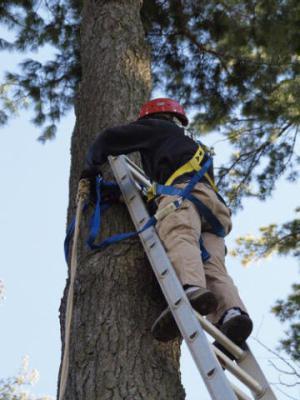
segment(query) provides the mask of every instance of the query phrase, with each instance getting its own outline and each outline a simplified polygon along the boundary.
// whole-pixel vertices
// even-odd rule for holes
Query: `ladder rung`
[[[144,174],[142,174],[141,170],[135,166],[133,166],[134,164],[127,158],[126,162],[127,161],[129,169],[131,172],[134,178],[140,183],[141,183],[148,188],[151,187],[151,183],[150,180],[147,179]]]
[[[126,156],[124,156],[124,158],[127,164],[128,164],[133,168],[138,171],[146,178],[147,178],[143,170],[128,157]]]
[[[225,368],[235,376],[251,390],[257,394],[258,396],[262,396],[264,394],[265,390],[261,385],[246,372],[240,367],[236,364],[220,350],[214,346],[212,346],[215,352],[216,356],[222,360],[222,364],[224,364]]]
[[[211,323],[201,315],[197,312],[195,311],[196,315],[205,331],[212,336],[231,353],[237,360],[241,360],[247,356],[247,353],[245,352],[238,346],[229,339],[218,329]]]

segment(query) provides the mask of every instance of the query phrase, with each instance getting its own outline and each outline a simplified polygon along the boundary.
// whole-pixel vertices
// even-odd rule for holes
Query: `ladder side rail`
[[[166,299],[169,305],[178,326],[185,340],[198,369],[213,400],[238,400],[215,356],[211,349],[205,334],[201,327],[169,260],[154,228],[153,227],[140,234],[140,238],[146,253]],[[149,218],[147,210],[139,192],[133,184],[131,174],[122,155],[118,157],[109,157],[109,161],[115,177],[119,185],[133,222],[137,230],[140,229]]]

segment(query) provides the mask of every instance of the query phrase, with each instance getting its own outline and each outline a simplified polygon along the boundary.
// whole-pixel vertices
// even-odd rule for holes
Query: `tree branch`
[[[285,371],[284,370],[284,373],[294,375],[298,378],[300,378],[300,371],[299,371],[288,361],[277,352],[276,352],[267,346],[263,343],[257,338],[253,338],[253,339],[270,353],[274,355],[280,360],[291,370],[289,373]],[[283,372],[277,368],[276,369],[280,371],[278,372]],[[300,384],[300,382],[298,382],[295,384]]]

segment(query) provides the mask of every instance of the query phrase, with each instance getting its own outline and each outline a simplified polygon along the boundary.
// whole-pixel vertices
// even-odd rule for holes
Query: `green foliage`
[[[255,196],[263,200],[273,191],[275,181],[286,171],[290,180],[295,180],[297,176],[296,165],[300,162],[295,153],[295,145],[300,118],[299,107],[300,94],[299,73],[300,69],[299,40],[300,4],[297,0],[279,1],[213,1],[206,2],[184,1],[156,1],[154,7],[152,2],[145,2],[143,14],[147,35],[152,47],[156,84],[166,88],[169,94],[179,98],[187,106],[196,107],[199,111],[192,126],[201,133],[219,129],[236,150],[230,164],[222,167],[219,174],[219,184],[227,196],[233,208],[241,206],[241,199],[245,196]]]
[[[0,8],[0,22],[15,33],[15,39],[12,43],[0,38],[0,50],[16,51],[25,53],[35,51],[50,45],[55,52],[53,58],[43,63],[30,59],[25,59],[20,65],[21,73],[7,72],[4,84],[0,88],[0,100],[2,104],[2,109],[0,113],[0,124],[6,123],[9,116],[15,114],[19,108],[32,104],[34,108],[34,115],[33,122],[38,126],[45,126],[39,140],[43,142],[54,137],[57,124],[62,116],[73,106],[75,89],[80,77],[79,46],[79,26],[80,2],[75,0],[60,1],[50,0],[43,2],[36,0],[9,0],[1,3]]]
[[[281,300],[278,300],[272,311],[279,317],[280,321],[289,323],[289,329],[286,333],[286,338],[281,341],[282,346],[289,355],[296,361],[300,361],[300,296],[300,284],[294,284],[292,288],[292,292],[285,301]]]
[[[291,254],[300,259],[300,219],[296,218],[293,220],[285,223],[281,226],[274,224],[260,228],[261,236],[259,237],[255,237],[250,235],[238,238],[237,240],[238,248],[232,252],[232,255],[241,257],[244,265],[248,264],[259,259],[268,257],[274,253],[281,255]],[[300,208],[295,211],[299,212]]]
[[[254,237],[250,235],[238,238],[237,243],[238,247],[230,253],[235,256],[240,256],[243,264],[246,265],[250,263],[271,256],[274,252],[281,256],[292,255],[299,259],[300,257],[300,219],[296,218],[293,220],[285,223],[280,226],[273,224],[260,228],[261,237]],[[272,311],[282,322],[288,322],[289,327],[286,332],[286,336],[281,342],[281,346],[291,357],[294,361],[300,361],[300,284],[294,284],[292,287],[292,293],[288,296],[287,300],[278,300]],[[299,207],[295,212],[300,212]]]
[[[229,132],[228,137],[230,141],[237,150],[232,156],[229,165],[221,167],[220,171],[219,182],[227,194],[229,201],[233,208],[241,206],[241,200],[243,196],[255,197],[264,200],[271,195],[275,187],[276,181],[285,174],[288,180],[292,182],[298,178],[298,170],[299,158],[296,153],[295,148],[298,132],[298,127],[294,127],[291,123],[288,122],[278,127],[267,124],[255,127],[241,128],[236,129]]]
[[[151,46],[154,84],[179,100],[187,107],[195,107],[198,111],[192,126],[201,133],[219,129],[235,150],[230,163],[220,168],[218,183],[230,202],[232,208],[240,207],[243,196],[255,196],[263,200],[272,193],[276,180],[285,173],[289,180],[297,180],[299,157],[294,153],[300,118],[299,108],[300,92],[300,53],[299,39],[300,5],[297,0],[275,0],[263,1],[245,0],[238,2],[232,0],[203,2],[172,0],[145,0],[141,13],[147,38]],[[6,73],[5,94],[0,96],[3,105],[0,118],[2,124],[21,107],[32,103],[34,107],[33,122],[44,129],[40,138],[42,142],[55,136],[57,122],[73,104],[77,85],[80,80],[79,31],[81,2],[77,0],[49,0],[42,4],[39,0],[6,0],[0,7],[0,21],[15,33],[15,39],[11,44],[1,38],[0,49],[21,52],[35,51],[48,45],[55,50],[54,59],[43,63],[27,58],[20,65],[21,73]]]

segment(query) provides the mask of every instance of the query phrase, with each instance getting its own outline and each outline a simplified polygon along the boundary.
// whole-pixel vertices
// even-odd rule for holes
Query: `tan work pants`
[[[159,220],[156,226],[159,235],[164,245],[170,260],[180,280],[183,285],[187,284],[205,287],[216,295],[218,302],[218,308],[216,312],[208,317],[213,323],[217,323],[227,309],[234,307],[238,307],[244,311],[247,311],[239,295],[238,291],[231,278],[228,274],[225,265],[225,247],[224,238],[221,238],[209,232],[209,225],[199,214],[194,204],[187,199],[182,203],[181,207]],[[230,210],[219,199],[216,194],[210,186],[204,183],[198,183],[194,188],[193,195],[201,200],[204,204],[208,206],[224,227],[226,234],[230,232],[232,226],[231,223]],[[176,196],[161,196],[158,201],[158,210],[162,209],[168,204],[176,199]],[[199,246],[200,235],[202,237],[205,248],[209,252],[210,256],[209,260],[203,263]],[[183,188],[186,184],[180,184],[175,187]]]

